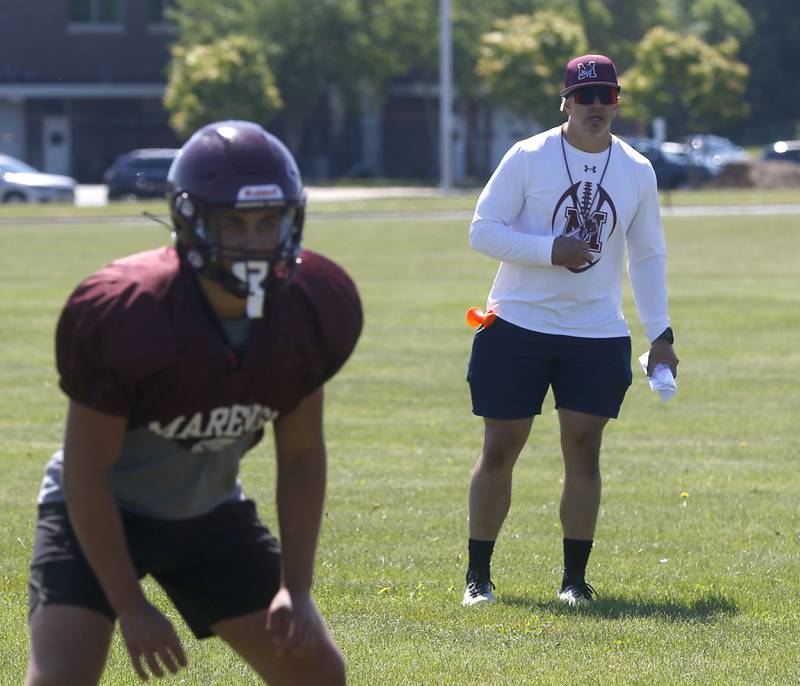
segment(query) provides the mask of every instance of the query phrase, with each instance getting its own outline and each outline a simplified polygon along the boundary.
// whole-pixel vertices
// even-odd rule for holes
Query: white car
[[[74,204],[77,183],[75,179],[65,176],[42,173],[29,165],[13,157],[6,155],[0,155],[0,202],[7,203],[40,202],[57,202]]]
[[[712,175],[716,175],[728,164],[734,162],[747,162],[751,158],[745,150],[728,139],[720,136],[708,134],[696,134],[687,137],[686,142],[692,157],[698,162],[704,165]]]

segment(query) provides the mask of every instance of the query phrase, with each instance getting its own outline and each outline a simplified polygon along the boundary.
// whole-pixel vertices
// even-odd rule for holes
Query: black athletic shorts
[[[224,503],[206,515],[184,520],[159,520],[125,512],[121,513],[129,552],[139,578],[151,574],[166,592],[197,638],[206,638],[213,634],[211,626],[217,622],[267,608],[278,589],[280,580],[280,550],[277,540],[259,520],[255,505],[251,500]],[[31,614],[38,604],[59,604],[74,605],[98,611],[113,621],[116,616],[80,548],[63,503],[40,504],[29,581],[29,609]]]
[[[474,414],[488,418],[512,420],[525,418],[540,414],[548,388],[552,386],[556,407],[598,416],[617,418],[627,389],[632,382],[631,359],[631,342],[629,337],[586,338],[535,332],[496,318],[488,328],[482,328],[475,334],[467,376],[471,391]]]

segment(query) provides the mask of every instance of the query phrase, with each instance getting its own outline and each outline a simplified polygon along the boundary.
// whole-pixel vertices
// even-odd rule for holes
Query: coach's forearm
[[[73,465],[65,474],[65,493],[67,507],[72,524],[84,554],[97,577],[113,609],[120,615],[146,601],[128,551],[119,510],[109,486],[107,472]]]

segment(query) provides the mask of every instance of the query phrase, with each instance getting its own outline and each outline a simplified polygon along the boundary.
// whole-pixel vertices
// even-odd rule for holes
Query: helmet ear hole
[[[187,192],[184,192],[177,195],[174,200],[175,209],[179,212],[181,216],[190,221],[195,219],[196,209]]]

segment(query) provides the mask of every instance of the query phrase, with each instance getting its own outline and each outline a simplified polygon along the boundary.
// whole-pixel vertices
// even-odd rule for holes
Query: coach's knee
[[[512,468],[524,447],[527,441],[532,424],[532,418],[528,419],[503,421],[497,420],[485,420],[484,440],[481,458],[481,462],[486,469],[495,470]]]
[[[484,442],[478,466],[481,470],[496,471],[509,470],[513,468],[525,444],[525,438],[512,434],[500,434],[496,433],[491,436],[487,435]]]
[[[571,460],[566,462],[565,467],[565,474],[568,479],[574,480],[578,479],[584,482],[597,482],[601,480],[601,474],[599,460]]]

